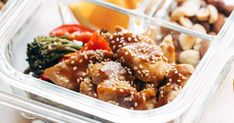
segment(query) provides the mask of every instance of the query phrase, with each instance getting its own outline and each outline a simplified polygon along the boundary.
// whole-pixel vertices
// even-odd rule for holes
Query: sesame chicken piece
[[[158,99],[158,104],[156,105],[160,106],[164,105],[172,101],[179,93],[182,89],[185,84],[191,75],[194,69],[193,66],[186,64],[179,64],[175,65],[171,65],[169,68],[169,71],[167,77],[166,84],[159,88],[159,92],[160,92]]]
[[[109,79],[117,81],[126,81],[130,82],[134,80],[134,76],[133,76],[131,71],[128,70],[130,69],[124,69],[126,68],[122,67],[120,63],[112,61],[108,61],[110,62],[103,62],[95,64],[90,64],[88,70],[87,74],[92,78],[92,82],[97,85],[105,80],[109,80]]]
[[[119,49],[118,53],[117,51],[117,56],[123,64],[127,65],[128,66],[132,69],[135,74],[136,77],[144,82],[148,82],[159,81],[163,79],[165,77],[166,73],[168,67],[167,58],[163,56],[163,53],[161,49],[156,45],[150,45],[146,43],[142,42],[138,43],[133,43],[125,46]]]
[[[122,106],[120,107],[130,108],[134,106],[133,97],[134,99],[134,93],[136,93],[137,92],[135,88],[130,85],[129,82],[125,81],[119,81],[107,80],[97,85],[97,91],[98,99],[105,101],[117,102],[117,105]]]
[[[155,108],[155,107],[157,104],[157,96],[156,98],[157,92],[158,90],[156,89],[158,85],[158,82],[147,83],[143,82],[138,79],[137,79],[132,83],[131,84],[132,86],[137,89],[138,92],[134,94],[134,109],[139,110],[144,110],[151,109]]]
[[[88,64],[100,62],[105,61],[109,61],[111,60],[113,55],[112,52],[102,50],[98,50],[92,51],[94,50],[87,50],[89,51],[78,52],[76,56],[72,56],[72,57],[64,61],[59,63],[56,65],[45,70],[44,75],[49,78],[52,82],[58,85],[72,90],[79,91],[79,86],[82,81],[87,75],[86,76],[86,71],[88,67]]]
[[[116,28],[117,32],[113,33],[114,34],[106,33],[102,34],[102,35],[105,39],[108,43],[109,41],[110,46],[114,53],[116,53],[118,50],[119,49],[127,45],[132,43],[136,43],[143,42],[151,45],[155,45],[155,41],[148,37],[143,35],[136,35],[124,29],[122,29],[119,27]]]
[[[114,81],[108,80],[101,83],[97,86],[97,91],[98,99],[109,102],[116,102],[113,104],[119,105],[119,106],[131,109],[141,110],[145,110],[154,108],[156,104],[156,92],[155,88],[146,88],[143,90],[139,92],[137,92],[135,88],[130,85],[127,81]]]
[[[109,42],[110,46],[114,53],[114,57],[116,57],[118,61],[119,60],[125,65],[131,68],[135,74],[136,78],[137,78],[145,82],[159,81],[163,79],[166,74],[167,65],[168,59],[164,56],[161,48],[154,43],[156,42],[146,36],[140,35],[135,35],[132,33],[120,27],[116,27],[116,32],[112,34],[108,33],[104,34],[103,35],[108,42]]]
[[[153,87],[147,87],[145,88],[141,91],[135,94],[134,98],[135,100],[133,101],[135,101],[134,105],[134,109],[139,110],[146,110],[155,108],[155,107],[157,103],[156,94],[157,94],[157,90]]]
[[[176,56],[175,49],[173,42],[172,36],[171,35],[167,35],[160,44],[160,48],[162,49],[164,56],[166,56],[168,60],[169,63],[175,63]]]
[[[178,84],[178,85],[183,87],[184,86],[191,75],[194,69],[195,68],[191,65],[187,64],[178,64],[176,65],[172,65],[169,67],[169,71],[167,77],[167,82],[170,83],[174,83]]]
[[[87,78],[84,78],[82,82],[80,84],[80,93],[90,96],[96,98],[97,96],[96,91],[95,93],[95,88],[96,88],[94,84],[92,83],[90,78],[89,77],[85,77]]]
[[[159,92],[158,102],[156,107],[159,107],[168,103],[172,101],[179,93],[182,89],[182,87],[175,83],[169,83],[164,86],[160,87]]]

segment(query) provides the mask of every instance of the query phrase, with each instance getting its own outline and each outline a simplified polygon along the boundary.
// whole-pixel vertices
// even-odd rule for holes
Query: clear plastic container
[[[197,106],[203,106],[206,102],[213,94],[216,91],[220,81],[219,73],[226,72],[225,65],[231,64],[227,62],[231,55],[229,54],[234,50],[226,50],[233,46],[231,42],[231,28],[232,30],[234,25],[233,23],[234,15],[232,14],[217,37],[209,36],[197,31],[181,27],[167,22],[159,18],[153,18],[143,14],[144,10],[141,12],[127,10],[112,4],[97,0],[85,0],[88,2],[108,8],[126,15],[130,18],[128,29],[132,32],[150,34],[155,39],[160,38],[159,27],[167,28],[176,32],[192,35],[192,36],[210,41],[211,43],[210,47],[198,65],[190,78],[178,96],[171,102],[161,107],[152,110],[138,111],[126,109],[107,103],[55,85],[29,76],[22,73],[27,66],[26,57],[26,44],[34,39],[34,37],[41,35],[46,35],[54,28],[62,24],[55,0],[45,1],[47,0],[42,1],[41,7],[37,9],[38,1],[25,0],[11,18],[8,19],[8,23],[3,26],[0,35],[1,44],[0,45],[0,74],[4,81],[10,85],[15,87],[13,90],[15,94],[37,101],[31,105],[24,104],[29,100],[24,99],[24,101],[18,103],[23,105],[18,107],[26,108],[34,113],[35,109],[43,106],[45,110],[44,114],[48,113],[47,117],[51,117],[55,119],[63,119],[60,117],[54,117],[57,115],[49,115],[50,111],[54,113],[61,111],[69,112],[73,114],[71,115],[67,113],[58,114],[58,116],[64,116],[76,119],[77,120],[80,116],[88,118],[83,120],[95,119],[97,121],[105,122],[109,121],[116,122],[152,122],[167,122],[171,121],[176,122],[189,121],[194,120],[193,113],[185,113],[198,111],[198,114],[201,114],[200,110],[196,110],[193,108],[188,108],[193,104]],[[6,96],[2,99],[9,97],[10,96]],[[68,119],[64,118],[64,122]],[[137,20],[138,23],[133,23]],[[218,60],[223,57],[223,60]],[[215,66],[215,72],[213,70]]]

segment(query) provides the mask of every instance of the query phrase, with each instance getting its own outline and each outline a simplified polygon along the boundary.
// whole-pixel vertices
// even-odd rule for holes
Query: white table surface
[[[234,111],[234,103],[233,84],[232,84],[234,77],[234,64],[230,72],[230,73],[224,83],[225,83],[222,87],[222,88],[212,101],[212,103],[207,109],[200,122],[201,123],[233,123],[234,121],[234,115],[233,117]],[[5,106],[0,105],[0,122],[3,123],[24,123],[31,122],[19,116],[19,111],[13,109]],[[54,15],[52,14],[48,14],[51,13],[57,13],[57,8],[55,8],[56,6],[51,7],[51,5],[55,4],[56,0],[42,0],[43,2],[42,7],[47,8],[45,16],[46,15]],[[0,90],[6,92],[11,93],[9,86],[2,82],[0,82]],[[36,23],[40,25],[40,22]]]

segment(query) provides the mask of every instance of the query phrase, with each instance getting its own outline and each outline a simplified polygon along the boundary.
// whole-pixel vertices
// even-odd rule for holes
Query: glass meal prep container
[[[102,1],[92,0],[86,1],[97,5],[105,7],[124,14],[130,18],[128,28],[131,32],[138,33],[144,33],[151,36],[156,40],[163,37],[160,34],[160,27],[166,28],[179,33],[180,34],[192,35],[194,37],[212,42],[206,54],[205,54],[192,75],[178,96],[171,102],[161,107],[155,109],[142,111],[136,111],[122,108],[84,95],[29,76],[22,73],[27,68],[26,55],[26,46],[28,42],[32,41],[34,37],[41,35],[46,35],[53,29],[62,24],[60,14],[57,9],[56,1],[42,1],[41,7],[34,11],[28,12],[31,10],[33,5],[38,3],[34,1],[25,0],[24,3],[28,3],[19,7],[20,9],[16,12],[21,13],[17,16],[11,17],[1,32],[1,60],[0,58],[1,66],[1,75],[7,83],[18,88],[13,90],[16,94],[53,106],[54,108],[49,107],[48,109],[55,110],[53,109],[66,110],[72,112],[78,115],[82,115],[98,121],[127,122],[133,121],[140,122],[154,121],[155,122],[167,122],[171,121],[178,122],[184,121],[183,119],[190,116],[185,116],[185,111],[189,111],[189,107],[194,101],[201,100],[200,106],[202,106],[206,100],[205,98],[199,99],[204,96],[210,97],[215,89],[210,87],[217,87],[218,83],[213,82],[217,80],[219,73],[223,72],[223,65],[226,65],[229,58],[230,53],[224,54],[225,49],[228,49],[231,44],[230,34],[230,30],[233,26],[232,22],[233,18],[232,14],[217,37],[206,35],[197,31],[181,27],[167,22],[158,18],[152,18],[141,13],[125,9]],[[212,70],[212,65],[216,66],[219,62],[213,64],[212,59],[217,61],[218,56],[221,56],[225,54],[225,58],[222,65],[217,66],[215,75],[211,80],[204,75],[210,76],[214,73]],[[200,97],[200,91],[204,91],[203,96]],[[226,38],[229,39],[225,42],[220,42]],[[207,81],[206,85],[203,81]],[[24,22],[28,19],[27,23]]]

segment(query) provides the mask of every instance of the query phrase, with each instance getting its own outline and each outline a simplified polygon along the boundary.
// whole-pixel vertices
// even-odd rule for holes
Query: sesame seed
[[[79,63],[82,63],[83,61],[83,59],[81,59],[80,58]]]
[[[168,83],[166,84],[167,86],[171,84],[172,83]]]
[[[131,37],[128,37],[128,41],[130,42],[131,41]]]
[[[138,72],[136,73],[141,74],[141,71],[139,70],[136,71]]]
[[[149,73],[145,73],[145,76],[148,77],[149,75]]]
[[[114,39],[113,38],[113,35],[110,35],[110,40]]]
[[[114,44],[113,47],[114,51],[116,47]]]
[[[175,90],[178,91],[178,87],[176,85]]]
[[[181,83],[180,82],[182,81],[178,79],[177,82]]]
[[[136,43],[138,41],[135,37],[134,40]]]
[[[138,104],[136,101],[134,104],[135,108]]]
[[[93,97],[97,97],[97,94],[96,93],[92,94],[95,96]]]
[[[73,60],[72,59],[71,64],[74,64],[76,62]]]
[[[126,52],[125,51],[125,55],[128,55],[130,53]]]
[[[144,102],[146,99],[144,95],[143,98]]]
[[[118,43],[120,39],[117,37],[116,40]]]
[[[78,68],[76,67],[77,66],[73,67],[73,71],[74,71]]]
[[[187,78],[188,77],[182,76],[182,79],[186,80]]]
[[[125,40],[120,40],[120,43],[123,43],[124,41]]]
[[[66,83],[68,83],[70,81],[66,79],[66,80],[63,81]]]

